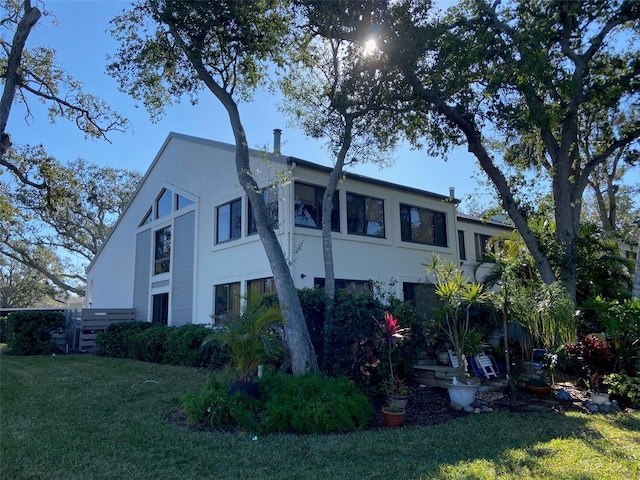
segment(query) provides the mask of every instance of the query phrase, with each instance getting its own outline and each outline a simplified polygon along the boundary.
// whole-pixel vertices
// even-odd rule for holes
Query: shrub
[[[168,327],[164,325],[152,324],[151,328],[144,329],[133,334],[125,340],[129,354],[129,357],[138,360],[153,363],[160,363],[163,359],[165,351],[165,341],[168,331]]]
[[[6,321],[7,332],[6,336],[8,351],[13,354],[20,355],[30,355],[49,354],[55,351],[55,343],[51,336],[51,332],[65,327],[66,321],[65,317],[61,312],[41,311],[20,311],[9,314]]]
[[[7,317],[0,317],[0,343],[6,343],[7,341]]]
[[[228,357],[223,352],[222,348],[214,342],[210,342],[203,346],[203,342],[211,333],[211,329],[204,325],[185,325],[177,327],[170,327],[165,340],[165,350],[163,358],[163,363],[167,363],[173,365],[178,365],[210,368],[218,368],[228,361]]]
[[[628,398],[633,405],[640,408],[640,376],[630,376],[623,372],[618,373],[614,373],[606,376],[603,383],[608,387],[608,393]]]
[[[225,427],[234,426],[260,433],[291,432],[300,434],[315,433],[342,432],[365,428],[371,415],[371,406],[368,399],[353,382],[343,377],[334,378],[316,374],[297,376],[279,374],[262,378],[260,382],[260,399],[250,398],[243,394],[228,395],[225,385],[213,382],[200,394],[189,393],[183,397],[183,406],[190,424],[208,422],[215,427]]]
[[[98,348],[98,353],[105,356],[119,358],[131,358],[128,345],[130,337],[143,330],[150,328],[151,324],[147,322],[120,322],[108,325],[104,332],[100,332],[97,336],[96,340],[96,344]]]

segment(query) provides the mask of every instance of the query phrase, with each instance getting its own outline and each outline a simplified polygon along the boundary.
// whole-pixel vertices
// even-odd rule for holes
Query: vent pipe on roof
[[[273,130],[273,153],[277,155],[280,155],[281,145],[281,138],[282,130],[277,128]]]
[[[454,201],[455,199],[455,187],[449,187],[449,196],[451,201]]]

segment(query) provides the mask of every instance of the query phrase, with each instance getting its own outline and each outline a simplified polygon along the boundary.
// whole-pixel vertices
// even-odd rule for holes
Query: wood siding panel
[[[173,256],[171,268],[172,274],[171,317],[171,322],[174,326],[192,323],[193,318],[194,259],[195,237],[195,213],[193,211],[175,218],[174,225]]]
[[[141,321],[149,321],[148,303],[149,305],[149,283],[151,263],[151,238],[152,240],[151,230],[146,230],[137,234],[136,239],[135,269],[134,276],[134,287],[133,306],[135,310],[137,318]]]

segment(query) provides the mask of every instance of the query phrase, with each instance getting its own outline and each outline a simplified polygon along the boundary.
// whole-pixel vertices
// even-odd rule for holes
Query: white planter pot
[[[609,394],[601,393],[591,393],[591,401],[596,404],[603,404],[609,402]]]
[[[478,387],[476,385],[456,384],[451,384],[447,386],[449,395],[451,402],[455,403],[463,407],[469,406],[475,399],[475,395]]]

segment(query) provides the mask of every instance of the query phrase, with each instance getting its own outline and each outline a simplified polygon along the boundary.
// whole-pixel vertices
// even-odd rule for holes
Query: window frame
[[[279,222],[279,207],[278,188],[275,186],[264,189],[262,193],[267,207],[270,218],[270,223],[273,229],[276,230]],[[258,234],[253,213],[253,209],[250,201],[247,196],[247,236]]]
[[[458,244],[459,254],[460,260],[467,260],[466,245],[464,230],[458,230]]]
[[[294,187],[294,225],[298,227],[318,230],[322,230],[322,199],[327,188],[302,182],[295,182]],[[333,195],[333,207],[331,215],[332,232],[340,232],[340,207],[339,190],[336,190]],[[298,222],[299,214],[299,206],[311,206],[316,214],[312,215],[312,219],[315,225],[311,225]],[[314,189],[314,204],[300,203],[297,191],[298,186]]]
[[[374,238],[386,238],[385,209],[385,200],[380,198],[350,192],[346,192],[347,234],[366,236]],[[352,230],[352,219],[356,218],[356,215],[350,214],[350,199],[362,201],[362,205],[358,207],[361,209],[363,218],[358,216],[356,222],[362,225],[362,231],[358,231]],[[371,209],[369,205],[370,201],[380,202],[381,206],[381,221],[371,219],[369,213]],[[381,224],[381,234],[376,234],[368,233],[370,223]]]
[[[171,262],[172,240],[172,225],[169,224],[154,230],[154,260],[153,275],[161,275],[171,272]],[[163,241],[162,249],[160,249],[159,241]],[[159,235],[164,235],[165,239],[161,239]],[[160,256],[160,252],[162,252],[163,256]],[[168,244],[168,252],[167,249],[167,242]]]
[[[239,282],[231,282],[223,284],[214,285],[214,307],[213,309],[215,318],[223,320],[228,317],[234,315],[239,315],[241,306],[241,283]],[[226,308],[222,312],[219,308],[223,299],[223,296]]]
[[[490,235],[479,233],[474,233],[474,243],[475,247],[476,261],[480,263],[495,263],[495,259],[494,259],[487,254],[493,251],[490,245],[490,242],[493,237]]]
[[[429,208],[402,203],[399,206],[401,241],[406,242],[432,246],[445,247],[449,246],[447,230],[447,213]],[[432,241],[427,240],[425,241],[414,239],[413,230],[412,214],[414,210],[417,212],[421,211],[428,212],[427,215],[431,218],[430,228],[432,232]],[[409,209],[408,226],[403,215],[403,209]],[[436,220],[436,215],[440,220]],[[418,217],[421,218],[418,212]]]
[[[235,199],[220,205],[215,208],[215,244],[220,244],[240,239],[242,236],[242,198],[237,198]],[[220,216],[221,210],[226,207],[229,207],[229,213],[228,224],[226,228],[228,232],[228,238],[221,239],[220,235],[222,230],[220,227]],[[234,218],[238,218],[239,225],[235,228],[233,224]]]

